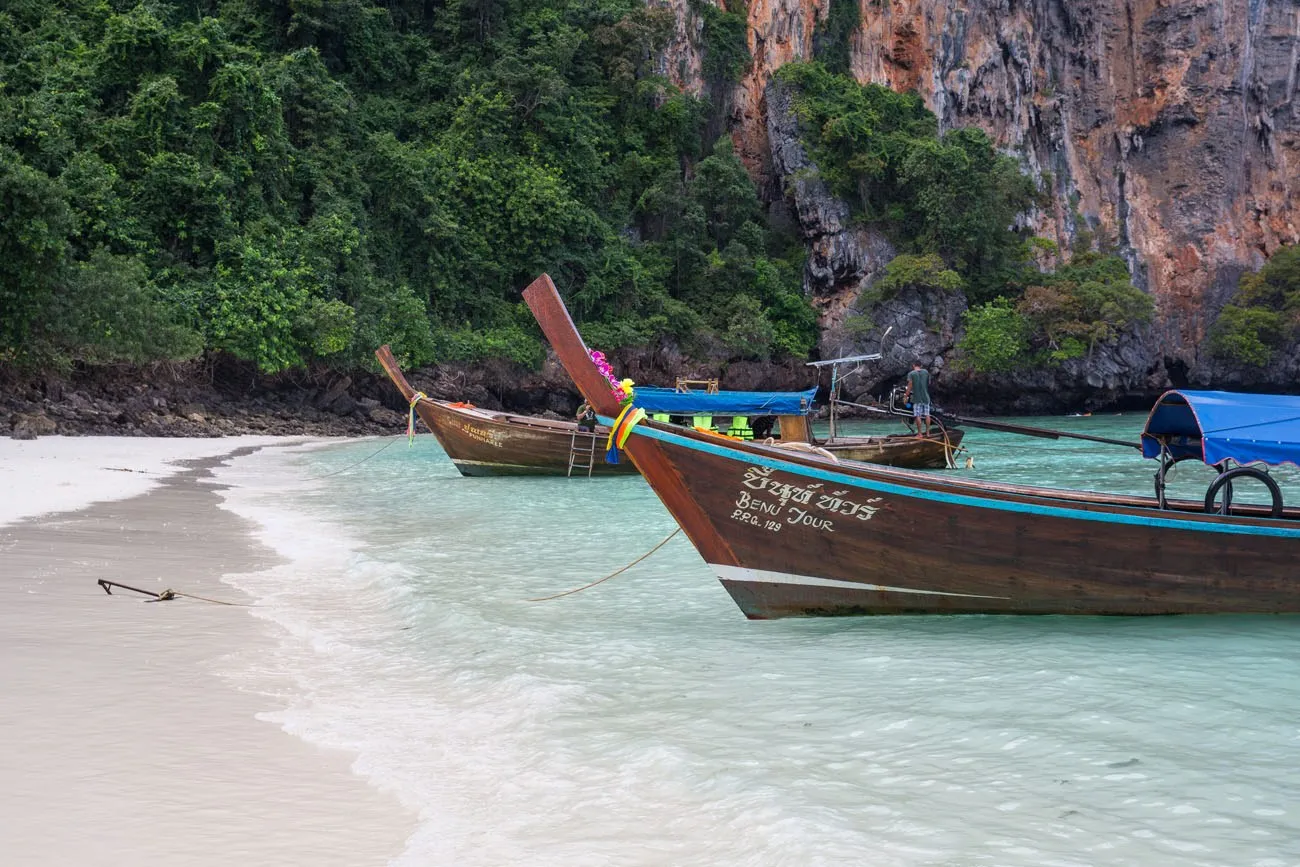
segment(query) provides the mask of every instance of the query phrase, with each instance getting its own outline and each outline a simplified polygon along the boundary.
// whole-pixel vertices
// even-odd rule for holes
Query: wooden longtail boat
[[[458,470],[465,476],[529,475],[635,475],[638,469],[628,460],[609,465],[604,458],[608,427],[599,425],[593,433],[579,431],[576,422],[515,415],[419,396],[400,370],[388,347],[384,345],[376,353],[379,362],[403,396],[438,440]]]
[[[898,409],[892,396],[888,409],[868,406],[841,399],[841,389],[845,380],[861,369],[863,363],[882,359],[880,352],[810,362],[808,366],[819,369],[829,367],[832,372],[828,398],[829,420],[829,438],[816,443],[841,459],[918,469],[941,469],[954,466],[953,459],[964,437],[964,431],[946,423],[937,411],[933,417],[930,437],[918,438],[914,432],[872,436],[842,435],[837,424],[840,406],[855,407],[884,415],[901,416],[911,421],[911,409]],[[851,366],[852,370],[844,374],[840,367]],[[901,393],[901,386],[895,391]]]
[[[763,445],[725,440],[645,420],[631,428],[626,451],[744,613],[750,617],[918,613],[1083,614],[1125,615],[1300,612],[1296,559],[1300,552],[1300,509],[1284,508],[1277,493],[1272,507],[1229,505],[1232,474],[1266,475],[1252,467],[1229,468],[1228,462],[1258,460],[1251,452],[1217,451],[1218,427],[1198,424],[1195,393],[1171,392],[1154,409],[1142,444],[1165,466],[1191,454],[1225,469],[1209,490],[1205,504],[973,481],[867,464],[836,463],[814,454],[796,454]],[[523,295],[570,376],[601,416],[610,421],[619,410],[607,384],[589,360],[586,349],[549,277],[543,274]],[[1300,416],[1300,398],[1281,398],[1291,403],[1239,421],[1235,427],[1254,421],[1274,439],[1286,441],[1285,460],[1300,459],[1300,423],[1275,436],[1272,429]]]
[[[408,404],[415,399],[414,410],[436,437],[460,472],[467,476],[532,475],[636,475],[636,466],[628,461],[610,465],[604,458],[609,428],[599,425],[594,435],[578,430],[576,423],[486,410],[465,404],[420,397],[404,376],[387,346],[375,352],[378,360]],[[636,402],[649,410],[688,416],[700,414],[772,413],[778,420],[781,444],[817,445],[841,458],[922,469],[944,467],[962,439],[960,430],[947,438],[918,439],[907,435],[838,438],[823,443],[814,439],[808,418],[814,409],[812,399],[815,388],[802,392],[768,392],[679,393],[672,389],[644,387],[636,390]]]

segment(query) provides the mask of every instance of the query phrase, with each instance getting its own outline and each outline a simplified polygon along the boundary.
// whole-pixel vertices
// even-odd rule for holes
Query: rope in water
[[[540,602],[553,600],[589,589],[603,583],[624,572],[646,559],[657,551],[681,531],[680,526],[644,554],[622,567],[598,580],[592,582],[586,585],[549,596],[528,599],[529,602]]]
[[[400,440],[403,435],[398,434],[392,437],[389,442],[379,449],[362,459],[344,468],[325,474],[304,479],[301,481],[310,481],[322,479],[337,475],[360,466],[375,457]]]

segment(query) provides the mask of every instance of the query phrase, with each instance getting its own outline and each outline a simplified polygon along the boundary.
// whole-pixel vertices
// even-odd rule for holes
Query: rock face
[[[978,124],[1052,191],[1053,208],[1030,215],[1037,232],[1067,247],[1084,231],[1108,239],[1128,261],[1136,285],[1152,293],[1157,305],[1157,325],[1147,337],[1151,354],[1201,380],[1213,373],[1201,350],[1204,336],[1244,271],[1259,267],[1280,245],[1300,242],[1300,105],[1295,99],[1300,73],[1300,10],[1294,0],[833,0],[857,3],[862,26],[852,35],[851,70],[857,79],[920,92],[945,128]],[[750,168],[780,194],[783,143],[772,139],[771,77],[789,60],[811,58],[818,27],[828,16],[832,0],[751,0],[747,7],[754,67],[737,87],[732,104],[737,146]],[[838,263],[833,244],[819,258]],[[835,277],[833,285],[847,290],[848,281]],[[810,268],[810,289],[818,291],[817,279]]]
[[[793,210],[808,249],[804,288],[820,309],[823,329],[836,326],[843,320],[847,304],[855,300],[863,285],[878,276],[895,254],[894,248],[880,232],[852,225],[849,205],[833,195],[819,177],[799,138],[798,121],[793,112],[790,91],[774,80],[767,86],[765,97],[767,138],[770,144],[772,167]]]
[[[1300,112],[1294,102],[1300,34],[1295,3],[1270,0],[992,0],[973,3],[899,1],[863,4],[864,25],[855,42],[854,75],[923,93],[945,127],[977,123],[1021,157],[1029,170],[1050,173],[1055,212],[1037,215],[1038,231],[1067,243],[1086,227],[1112,237],[1127,260],[1136,284],[1155,295],[1160,326],[1155,335],[1165,354],[1193,365],[1208,326],[1230,296],[1242,271],[1258,267],[1279,245],[1299,242]]]

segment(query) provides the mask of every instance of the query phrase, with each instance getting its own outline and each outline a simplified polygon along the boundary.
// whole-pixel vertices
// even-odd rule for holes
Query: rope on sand
[[[656,552],[681,531],[680,526],[644,554],[624,566],[601,578],[586,585],[549,596],[528,599],[529,602],[539,602],[548,601],[571,595],[601,584],[626,571],[638,563],[643,561]]]
[[[159,592],[134,587],[105,579],[98,579],[97,583],[108,595],[112,595],[112,588],[116,587],[144,595],[155,597],[145,602],[155,602],[168,601],[178,598],[188,598],[220,605],[240,607],[253,607],[245,603],[233,602],[209,598],[175,591],[169,588]]]

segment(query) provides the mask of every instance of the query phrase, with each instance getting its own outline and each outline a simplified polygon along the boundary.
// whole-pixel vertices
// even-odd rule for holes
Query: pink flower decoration
[[[611,387],[611,394],[617,401],[622,402],[628,398],[628,394],[623,388],[620,380],[614,373],[612,365],[609,363],[605,354],[597,350],[589,350],[589,357],[599,372],[609,383]]]

